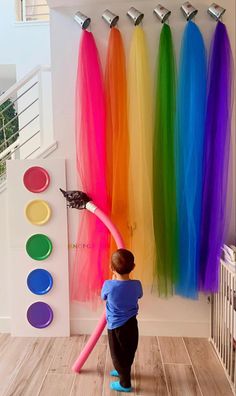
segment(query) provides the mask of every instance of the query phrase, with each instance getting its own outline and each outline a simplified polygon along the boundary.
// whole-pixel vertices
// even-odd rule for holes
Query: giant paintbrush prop
[[[97,207],[87,195],[87,194],[81,191],[65,191],[60,189],[67,201],[67,206],[70,208],[75,208],[80,210],[85,209],[91,212],[97,216],[104,224],[108,228],[112,235],[115,241],[118,248],[123,248],[124,244],[121,236],[119,232],[111,221],[104,212]],[[85,362],[96,344],[102,333],[106,325],[106,317],[104,312],[96,327],[90,337],[87,343],[72,367],[72,371],[79,373]]]

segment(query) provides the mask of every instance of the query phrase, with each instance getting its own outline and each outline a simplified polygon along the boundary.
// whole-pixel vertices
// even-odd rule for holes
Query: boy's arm
[[[107,282],[105,281],[102,288],[101,292],[101,296],[102,300],[106,300],[107,299],[107,295],[108,291]]]
[[[141,282],[139,282],[139,288],[138,297],[139,299],[143,297],[143,291]]]

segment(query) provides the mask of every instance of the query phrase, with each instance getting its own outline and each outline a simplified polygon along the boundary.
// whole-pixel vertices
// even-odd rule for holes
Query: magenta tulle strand
[[[232,106],[232,56],[231,49],[226,27],[222,22],[218,22],[215,31],[212,43],[209,66],[207,108],[204,162],[204,179],[202,209],[201,240],[200,265],[200,289],[207,292],[216,292],[218,288],[219,261],[221,252],[221,247],[224,241],[227,220],[226,211],[226,205],[229,161],[230,145],[230,134]]]
[[[108,213],[108,201],[106,183],[105,116],[105,103],[104,88],[100,60],[93,35],[89,32],[83,31],[80,44],[79,53],[77,77],[76,94],[76,151],[77,167],[79,179],[79,189],[84,191],[91,197],[95,204],[99,207],[106,213]],[[103,281],[107,278],[109,273],[108,256],[109,248],[108,235],[108,231],[103,223],[89,212],[84,211],[79,214],[79,223],[77,239],[77,248],[71,274],[71,297],[73,300],[84,301],[94,300],[99,295]]]

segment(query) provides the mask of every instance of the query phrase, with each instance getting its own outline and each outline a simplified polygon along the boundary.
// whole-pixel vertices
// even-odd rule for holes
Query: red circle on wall
[[[35,193],[39,193],[44,191],[47,189],[50,182],[50,177],[47,171],[43,168],[38,166],[36,166],[29,168],[24,174],[23,181],[26,188],[31,192]]]

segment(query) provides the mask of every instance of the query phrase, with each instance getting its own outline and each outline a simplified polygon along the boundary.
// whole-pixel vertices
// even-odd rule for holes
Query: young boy
[[[117,391],[124,392],[132,392],[131,381],[131,368],[138,343],[138,327],[136,317],[138,313],[138,300],[143,294],[141,282],[137,280],[131,280],[129,276],[131,271],[135,268],[133,253],[125,249],[119,249],[112,254],[111,263],[111,269],[113,273],[113,278],[104,282],[101,293],[101,298],[106,301],[106,313],[108,329],[108,337],[110,350],[113,363],[116,370],[111,371],[110,375],[120,377],[120,381],[110,383],[110,388]]]

